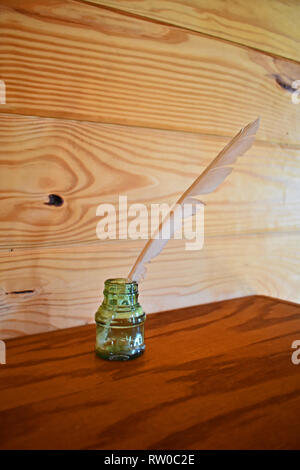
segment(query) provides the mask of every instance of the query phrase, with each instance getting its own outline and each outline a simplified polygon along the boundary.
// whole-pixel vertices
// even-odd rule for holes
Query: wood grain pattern
[[[118,209],[118,195],[127,195],[129,204],[138,202],[146,204],[149,210],[152,203],[173,203],[218,153],[229,140],[222,137],[90,123],[0,114],[0,167],[1,173],[0,250],[10,250],[16,248],[84,244],[98,241],[96,234],[96,226],[100,219],[96,215],[97,206],[101,203],[113,203]],[[205,211],[205,236],[231,236],[239,234],[293,232],[300,229],[300,215],[298,209],[300,191],[298,182],[300,177],[300,147],[269,144],[258,141],[237,163],[234,171],[216,192],[202,197],[207,204]],[[49,194],[55,194],[62,198],[62,206],[48,205]]]
[[[147,0],[88,0],[88,2],[111,7],[152,19],[158,20],[224,39],[260,50],[299,61],[300,57],[300,31],[299,26],[300,6],[298,1],[292,0],[252,0],[250,5],[246,0],[213,0],[209,1],[205,0],[151,0],[151,3]]]
[[[202,251],[195,253],[183,251],[183,242],[172,241],[160,258],[153,263],[142,289],[142,299],[147,313],[252,294],[264,294],[300,302],[299,288],[299,248],[300,106],[291,102],[292,81],[300,78],[300,64],[256,51],[174,26],[161,24],[114,11],[89,2],[66,0],[2,0],[0,7],[0,79],[6,82],[7,104],[0,105],[0,251],[0,337],[5,338],[91,322],[98,303],[104,280],[109,276],[125,276],[144,241],[124,241],[99,242],[96,237],[96,206],[102,202],[116,203],[119,194],[127,194],[130,202],[173,202],[241,126],[260,115],[262,123],[256,144],[238,164],[233,174],[214,194],[205,196],[205,245]],[[290,3],[286,7],[278,0],[273,26],[268,28],[268,16],[261,15],[253,31],[267,47],[276,47],[277,56],[292,48],[298,37],[287,19]],[[241,38],[246,38],[246,22],[252,29],[253,14],[236,3],[236,17],[231,16],[232,34],[240,29]],[[210,4],[211,21],[219,21],[220,32],[229,18],[217,7],[213,15]],[[187,21],[194,3],[190,0],[185,7]],[[180,14],[183,2],[177,1],[174,16]],[[282,28],[286,28],[286,38],[282,38]],[[279,28],[278,15],[283,19]]]
[[[242,125],[261,115],[260,140],[294,143],[300,143],[300,107],[291,102],[291,83],[300,77],[300,64],[268,56],[264,54],[170,26],[162,25],[126,16],[85,3],[73,1],[45,0],[22,2],[15,0],[2,0],[1,5],[1,61],[0,78],[5,80],[7,88],[7,104],[0,107],[1,112],[57,117],[63,117],[147,127],[194,131],[216,135],[231,135]]]
[[[299,424],[300,402],[299,367],[291,364],[292,342],[299,339],[299,306],[261,297],[249,297],[148,316],[146,324],[146,352],[141,358],[128,363],[110,363],[95,357],[93,350],[95,338],[95,326],[86,326],[7,341],[7,365],[0,367],[0,448],[5,449],[246,449],[300,449]]]
[[[171,240],[161,255],[149,266],[146,280],[140,284],[141,301],[146,312],[150,313],[259,293],[294,301],[300,303],[299,285],[300,274],[299,234],[256,234],[232,237],[215,237],[207,238],[203,249],[197,252],[184,250],[182,240]],[[60,247],[51,249],[14,251],[0,256],[0,339],[85,324],[93,321],[94,314],[101,301],[104,280],[110,277],[126,277],[144,241],[126,241],[99,244],[94,246]]]

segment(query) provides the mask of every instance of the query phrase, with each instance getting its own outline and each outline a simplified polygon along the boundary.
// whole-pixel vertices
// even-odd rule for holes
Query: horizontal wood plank
[[[98,241],[96,231],[97,224],[101,219],[95,215],[98,204],[111,202],[118,211],[119,195],[126,195],[129,203],[144,203],[150,212],[152,202],[172,204],[210,162],[227,142],[228,138],[170,131],[163,131],[103,124],[18,116],[0,114],[0,168],[1,172],[0,249],[5,251],[18,248],[94,243]],[[233,172],[215,192],[201,197],[205,202],[205,237],[261,233],[283,233],[299,231],[300,223],[299,205],[300,147],[290,147],[257,141],[247,154],[239,159]],[[49,204],[49,194],[61,197],[61,205]]]
[[[183,241],[171,239],[161,255],[150,264],[146,279],[140,286],[141,302],[146,312],[150,313],[258,293],[289,300],[300,303],[299,286],[300,279],[299,236],[295,234],[250,235],[231,237],[215,237],[207,238],[203,249],[199,251],[185,251]],[[130,241],[126,240],[99,244],[95,246],[16,251],[0,255],[0,339],[85,324],[94,320],[94,314],[101,301],[104,280],[111,277],[125,277],[145,241]]]
[[[213,0],[209,1],[205,0],[158,0],[101,0],[86,0],[90,3],[111,7],[155,20],[158,20],[227,40],[263,51],[300,61],[300,30],[299,26],[300,6],[299,2],[292,0],[252,0],[250,5],[246,0]]]
[[[294,449],[300,449],[299,424],[300,401],[299,368],[291,363],[292,342],[299,339],[299,319],[300,307],[261,297],[250,297],[149,316],[146,322],[146,353],[141,357],[128,363],[106,362],[94,356],[95,326],[87,326],[7,341],[7,365],[0,365],[0,448],[5,449]]]
[[[136,126],[182,130],[229,136],[238,128],[260,115],[262,120],[259,138],[268,141],[300,143],[300,106],[292,103],[292,82],[300,77],[300,64],[276,58],[251,50],[171,26],[157,24],[113,12],[95,5],[69,0],[44,0],[23,2],[21,7],[18,0],[2,0],[1,7],[0,79],[6,81],[7,103],[0,106],[0,112],[46,116],[132,125]]]

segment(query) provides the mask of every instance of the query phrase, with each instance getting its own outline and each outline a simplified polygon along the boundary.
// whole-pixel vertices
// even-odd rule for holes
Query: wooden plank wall
[[[138,1],[2,0],[0,7],[0,79],[6,81],[6,104],[0,104],[0,157],[1,173],[0,244],[0,337],[5,338],[91,322],[100,300],[104,280],[108,277],[126,275],[144,241],[121,240],[99,241],[96,236],[96,207],[102,202],[117,203],[119,194],[127,194],[129,202],[173,202],[241,126],[260,115],[261,125],[255,145],[238,163],[234,172],[216,192],[205,196],[205,246],[200,252],[186,252],[181,241],[172,240],[162,255],[150,265],[147,278],[141,286],[141,301],[147,313],[252,294],[263,294],[299,302],[300,261],[299,244],[300,213],[300,105],[292,103],[293,81],[300,79],[299,36],[300,3],[275,0],[249,3],[212,0],[208,6],[201,0]],[[53,194],[59,196],[60,205],[47,204]]]
[[[203,33],[210,36],[243,45],[278,56],[289,58],[296,61],[300,59],[299,45],[300,41],[299,14],[299,0],[252,0],[251,3],[244,0],[215,0],[211,1],[201,0],[90,0],[92,3],[128,12],[147,19],[160,21],[164,23],[179,26],[192,31]]]

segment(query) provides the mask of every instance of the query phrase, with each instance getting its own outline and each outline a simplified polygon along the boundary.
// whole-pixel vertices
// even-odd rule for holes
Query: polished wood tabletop
[[[146,353],[139,358],[128,362],[108,362],[96,357],[94,353],[95,325],[89,325],[7,340],[7,365],[0,365],[0,448],[5,449],[300,449],[300,366],[292,363],[292,343],[300,338],[300,306],[260,296],[253,296],[149,315],[146,322]]]

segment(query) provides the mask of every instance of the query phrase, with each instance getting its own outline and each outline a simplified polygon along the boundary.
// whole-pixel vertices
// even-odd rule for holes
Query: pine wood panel
[[[99,302],[105,277],[126,275],[143,242],[133,241],[101,243],[96,239],[96,206],[102,202],[116,203],[118,194],[127,194],[130,202],[173,202],[240,127],[258,115],[263,118],[256,145],[239,162],[233,174],[214,194],[205,196],[205,248],[197,253],[184,251],[182,242],[171,241],[165,253],[151,265],[148,278],[142,287],[142,300],[147,313],[255,293],[271,295],[299,302],[299,238],[300,106],[291,103],[291,81],[300,78],[300,65],[195,33],[118,13],[84,2],[53,0],[28,1],[4,0],[0,4],[1,43],[0,79],[6,82],[7,104],[0,107],[0,146],[1,185],[0,232],[1,265],[0,282],[0,338],[89,323]],[[51,194],[61,197],[62,206],[47,205]],[[18,116],[14,113],[58,117],[54,119]]]
[[[248,46],[277,55],[300,61],[300,30],[299,26],[300,6],[298,0],[254,0],[250,3],[244,0],[210,0],[166,0],[116,0],[88,0],[88,2],[111,7],[152,19],[158,20],[183,27]]]
[[[100,219],[96,214],[96,208],[101,203],[113,203],[118,209],[118,195],[128,195],[128,204],[137,202],[146,204],[149,210],[152,203],[166,202],[171,205],[209,163],[227,142],[228,138],[179,132],[126,127],[84,122],[6,115],[0,115],[0,168],[1,172],[0,249],[7,250],[24,247],[54,246],[97,242],[96,227]],[[218,190],[202,198],[207,204],[205,211],[205,236],[226,236],[239,234],[295,232],[300,226],[300,215],[298,209],[300,191],[298,182],[300,177],[300,148],[266,143],[257,141],[252,149],[239,160],[234,171]],[[62,206],[48,205],[50,194],[55,194],[62,198]]]
[[[203,249],[199,251],[185,251],[181,240],[171,240],[161,255],[150,264],[146,279],[140,286],[141,302],[146,312],[150,313],[258,293],[300,302],[299,287],[300,278],[299,235],[295,234],[269,234],[228,237],[215,237],[207,238]],[[129,241],[128,240],[89,246],[17,251],[1,255],[0,286],[0,339],[84,324],[93,321],[94,314],[101,301],[104,280],[110,277],[125,277],[145,241]]]
[[[0,366],[0,448],[5,449],[245,449],[300,449],[299,424],[300,403],[299,368],[291,363],[292,342],[299,339],[299,319],[300,307],[261,297],[251,297],[206,305],[149,316],[146,322],[146,352],[142,357],[127,363],[113,363],[102,360],[94,356],[95,326],[74,328],[13,340],[7,342],[7,366]]]
[[[271,57],[262,53],[170,26],[157,24],[110,11],[95,5],[72,1],[48,0],[21,2],[14,0],[2,0],[1,5],[1,79],[5,80],[7,88],[7,104],[0,107],[0,112],[71,118],[158,128],[176,129],[229,136],[243,123],[261,116],[262,122],[259,138],[266,140],[300,143],[300,106],[291,102],[291,82],[300,78],[300,64]]]

